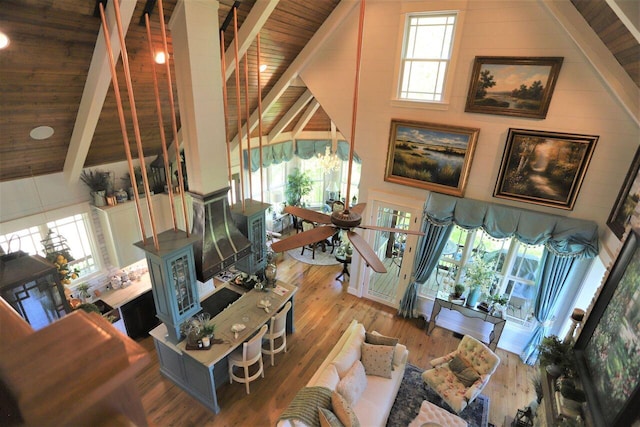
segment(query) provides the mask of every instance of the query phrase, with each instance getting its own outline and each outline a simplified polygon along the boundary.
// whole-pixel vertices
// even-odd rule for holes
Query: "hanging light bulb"
[[[318,153],[317,155],[320,164],[326,173],[340,169],[341,161],[336,154],[332,154],[328,145],[325,149],[325,153],[326,154],[322,155]]]

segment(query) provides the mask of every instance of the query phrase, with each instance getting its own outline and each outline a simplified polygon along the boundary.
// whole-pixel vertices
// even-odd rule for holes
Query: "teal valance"
[[[262,146],[263,158],[262,167],[267,167],[273,164],[279,164],[285,161],[290,161],[293,157],[293,142],[290,140],[279,143]],[[259,147],[251,148],[251,160],[250,169],[252,173],[258,170],[260,166],[260,151]],[[248,151],[243,149],[244,167],[245,169],[249,168]]]
[[[306,160],[311,158],[317,155],[317,154],[324,155],[326,147],[331,147],[331,140],[306,140],[300,139],[296,141],[296,155],[300,158]]]
[[[565,256],[591,258],[597,256],[599,249],[597,224],[592,221],[570,218],[466,198],[459,198],[437,193],[431,193],[425,205],[425,216],[433,225],[445,226],[453,223],[465,229],[483,228],[488,234],[495,238],[514,237],[525,244],[536,245],[544,244],[548,250],[559,256]]]
[[[347,141],[339,140],[337,143],[337,153],[336,153],[338,157],[339,158],[344,161],[348,161],[349,157],[350,145]],[[353,160],[357,163],[361,163],[361,160],[357,154],[358,153],[354,153]]]

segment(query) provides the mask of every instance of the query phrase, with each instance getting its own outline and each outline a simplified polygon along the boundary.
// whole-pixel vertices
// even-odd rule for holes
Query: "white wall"
[[[465,196],[554,214],[594,220],[599,224],[605,262],[617,251],[619,243],[605,224],[640,140],[640,130],[603,83],[599,76],[564,30],[538,1],[404,1],[371,0],[367,2],[355,147],[364,162],[360,187],[361,200],[366,200],[369,189],[421,199],[427,199],[428,191],[385,182],[384,178],[390,123],[393,118],[480,128],[479,138],[471,169]],[[537,130],[598,135],[599,140],[573,210],[569,211],[493,198],[493,193],[509,127]],[[428,10],[449,10],[464,7],[464,22],[450,103],[445,110],[398,106],[392,99],[396,85],[396,69],[401,47],[403,12]],[[542,120],[464,112],[470,76],[475,56],[563,56],[564,60],[546,119]],[[300,75],[343,134],[350,136],[358,12],[356,7],[344,24]]]

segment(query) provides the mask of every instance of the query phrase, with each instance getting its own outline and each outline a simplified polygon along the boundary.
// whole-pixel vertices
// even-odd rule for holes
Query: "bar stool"
[[[243,343],[242,347],[229,354],[228,359],[228,366],[230,382],[232,384],[234,380],[241,383],[245,383],[246,389],[246,393],[250,395],[249,383],[261,376],[264,378],[264,371],[261,347],[262,339],[268,329],[268,325],[263,325],[260,329],[250,340]],[[237,376],[232,372],[235,366],[243,368],[244,377]],[[249,375],[249,367],[257,363],[259,364],[259,369],[254,375]]]
[[[262,353],[271,356],[271,366],[274,366],[274,355],[282,351],[286,353],[287,349],[286,330],[286,317],[292,305],[291,301],[288,301],[280,312],[271,317],[268,333],[263,338],[264,341],[268,341],[269,349],[262,347]],[[276,338],[281,338],[282,342],[280,346],[276,348],[275,345]]]

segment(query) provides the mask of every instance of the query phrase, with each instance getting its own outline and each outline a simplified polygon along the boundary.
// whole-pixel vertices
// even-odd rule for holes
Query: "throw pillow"
[[[351,406],[355,405],[363,393],[367,386],[367,379],[364,367],[358,359],[353,365],[346,374],[339,382],[335,390],[344,397]]]
[[[460,355],[456,355],[449,363],[449,368],[463,385],[466,387],[470,387],[474,383],[480,378],[479,374],[474,370],[470,363],[467,359]]]
[[[356,415],[351,407],[342,395],[336,392],[332,392],[331,400],[333,411],[345,427],[359,427],[360,425],[359,421]]]
[[[395,346],[399,342],[399,338],[390,337],[382,335],[374,331],[373,333],[366,332],[365,337],[365,342],[371,344],[376,345],[380,345]]]
[[[324,408],[318,408],[319,412],[320,426],[323,427],[344,427],[344,426],[333,412],[328,409]]]
[[[360,349],[361,351],[361,345],[364,340],[364,329],[362,326],[361,330],[356,329],[350,336],[348,341],[344,344],[344,346],[332,362],[336,367],[339,377],[343,378],[346,373],[351,367],[355,361],[361,359]]]
[[[335,391],[338,384],[340,380],[336,367],[332,364],[328,364],[323,370],[320,374],[315,381],[313,385],[318,386],[326,387],[334,391]]]
[[[361,360],[367,375],[373,375],[391,379],[392,373],[392,363],[394,352],[394,347],[383,345],[375,345],[363,343],[361,353]]]

